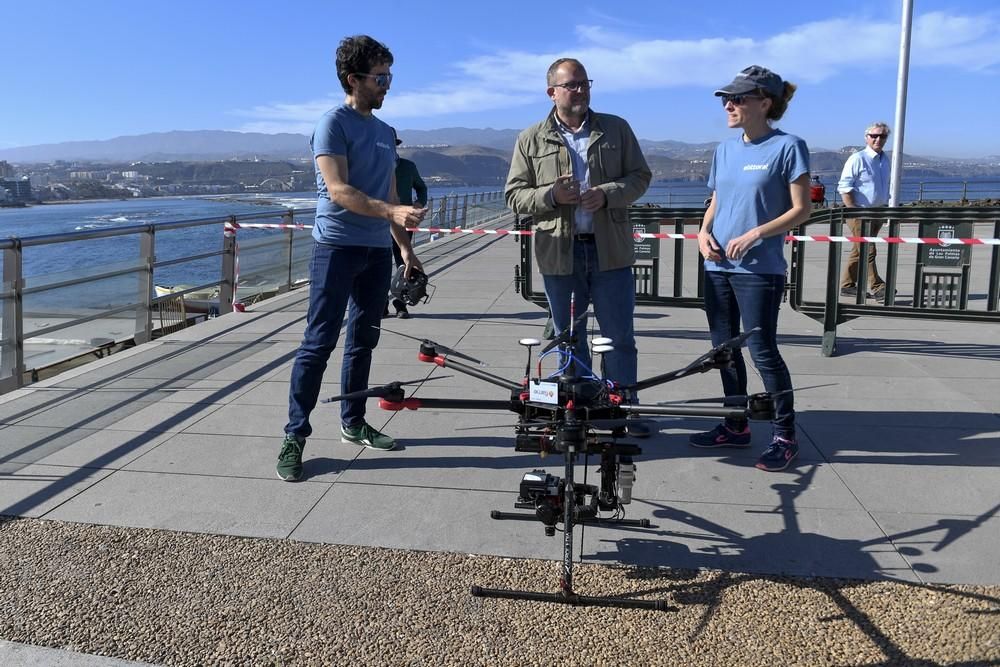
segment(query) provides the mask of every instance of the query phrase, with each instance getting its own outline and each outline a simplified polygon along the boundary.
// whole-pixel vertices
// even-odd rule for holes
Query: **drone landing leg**
[[[578,606],[590,606],[645,609],[657,611],[677,611],[676,607],[670,606],[663,600],[652,600],[578,595],[572,589],[573,569],[573,529],[575,524],[588,525],[614,524],[648,527],[650,522],[645,519],[637,520],[615,519],[575,519],[576,504],[574,481],[575,448],[569,447],[565,454],[564,518],[562,573],[560,580],[560,593],[550,593],[503,589],[485,588],[473,585],[470,592],[475,597],[482,597],[557,603]],[[536,514],[492,511],[491,518],[498,519],[538,521]]]
[[[471,591],[472,596],[480,597],[545,602],[578,606],[588,606],[645,609],[657,611],[677,611],[677,607],[669,605],[663,600],[650,600],[577,595],[571,591],[563,591],[559,593],[547,593],[513,590],[484,588],[477,586],[472,586]]]
[[[574,521],[574,525],[597,526],[632,526],[636,527],[649,528],[651,525],[648,519],[601,518],[600,517],[585,519],[578,519]],[[533,513],[523,512],[507,512],[495,510],[490,512],[490,517],[495,520],[519,520],[537,523],[539,519],[537,515]]]

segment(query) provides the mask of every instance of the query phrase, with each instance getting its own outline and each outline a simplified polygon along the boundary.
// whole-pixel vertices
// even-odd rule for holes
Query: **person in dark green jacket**
[[[395,168],[396,186],[400,204],[414,205],[413,192],[416,191],[416,203],[422,208],[426,206],[427,200],[427,187],[420,175],[416,166],[412,161],[399,157]],[[395,297],[392,302],[397,317],[404,319],[408,318],[409,314],[405,303]],[[398,245],[393,242],[393,253],[396,267],[403,264],[401,253]],[[403,144],[393,127],[396,146]],[[384,316],[389,316],[388,305],[387,304]],[[413,231],[407,233],[412,241]]]

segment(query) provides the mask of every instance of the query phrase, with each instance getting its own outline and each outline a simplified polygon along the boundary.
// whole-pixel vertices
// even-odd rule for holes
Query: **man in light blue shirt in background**
[[[889,200],[890,160],[883,152],[890,133],[888,125],[882,122],[870,124],[865,133],[866,147],[850,156],[844,166],[837,189],[845,206],[849,208],[886,206]],[[860,256],[860,244],[853,244],[841,280],[841,295],[854,298],[857,294],[857,279]],[[869,249],[867,260],[867,277],[871,296],[882,301],[885,295],[885,284],[878,272],[875,261],[876,250],[873,244]],[[862,218],[851,218],[846,220],[851,236],[862,236]],[[882,225],[882,221],[871,221],[871,236],[877,235]]]

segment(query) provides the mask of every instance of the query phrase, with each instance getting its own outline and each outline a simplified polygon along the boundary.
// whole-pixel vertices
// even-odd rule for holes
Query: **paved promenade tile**
[[[580,590],[663,598],[676,607],[670,614],[544,607],[469,597],[471,583],[545,590],[556,581],[562,537],[546,537],[538,521],[491,521],[491,510],[512,511],[522,473],[539,467],[561,475],[561,460],[513,451],[514,413],[441,410],[385,412],[370,399],[367,418],[399,439],[398,451],[376,452],[340,442],[338,406],[321,404],[313,414],[301,481],[290,485],[274,476],[292,360],[304,327],[308,292],[300,289],[0,397],[0,513],[33,519],[0,522],[0,551],[24,567],[0,574],[9,590],[18,591],[18,614],[0,617],[4,637],[156,662],[258,664],[350,661],[362,664],[525,664],[524,654],[555,664],[576,664],[581,651],[612,646],[593,661],[650,664],[668,655],[688,664],[905,664],[914,660],[983,664],[1000,659],[1000,639],[989,636],[1000,572],[1000,326],[860,317],[839,327],[837,357],[822,358],[820,324],[783,307],[780,342],[795,384],[801,454],[785,473],[765,474],[752,465],[770,438],[770,425],[755,422],[749,449],[701,450],[688,446],[689,434],[712,427],[714,419],[654,416],[655,433],[643,446],[628,517],[650,520],[650,528],[587,526],[575,535]],[[488,372],[519,381],[527,358],[517,339],[541,336],[546,314],[517,293],[511,278],[519,247],[511,238],[450,237],[420,251],[437,292],[407,320],[387,318],[372,368],[372,383],[428,379],[410,388],[416,397],[505,399],[504,389],[416,360],[419,343],[391,332],[427,338],[483,361]],[[711,346],[701,310],[640,308],[636,316],[641,377],[677,369]],[[716,396],[722,392],[716,372],[644,390],[644,404]],[[39,664],[122,664],[109,659],[0,643],[0,662],[35,660]],[[788,608],[805,609],[788,627],[790,640],[757,652],[761,627],[788,619]],[[341,349],[332,355],[321,396],[338,394]],[[52,607],[74,610],[71,625],[52,615]],[[752,372],[749,391],[763,390]]]
[[[541,466],[558,475],[561,462],[512,451],[513,413],[477,414],[453,410],[385,412],[369,401],[369,419],[398,438],[401,449],[392,453],[369,452],[340,442],[338,406],[319,405],[305,452],[305,482],[295,485],[279,483],[273,470],[286,410],[288,376],[303,327],[308,294],[303,289],[271,299],[246,312],[227,315],[0,398],[0,454],[6,478],[0,498],[2,513],[104,524],[377,546],[555,558],[559,548],[535,524],[490,522],[489,509],[509,510],[522,473]],[[913,580],[1000,582],[994,525],[1000,504],[1000,342],[1000,327],[942,322],[919,323],[862,317],[840,326],[837,357],[820,356],[820,324],[786,308],[781,311],[781,344],[796,384],[801,451],[797,464],[784,473],[768,475],[752,468],[755,457],[769,440],[769,425],[756,423],[750,450],[700,451],[687,446],[688,434],[712,427],[712,419],[653,417],[657,433],[643,445],[631,512],[657,520],[651,532],[587,528],[582,559],[606,562]],[[431,302],[414,307],[412,320],[387,319],[372,370],[372,383],[437,378],[411,388],[417,397],[506,398],[503,389],[416,360],[419,343],[392,332],[433,340],[484,362],[486,371],[515,380],[522,376],[527,355],[516,339],[540,335],[546,314],[516,293],[511,277],[518,245],[509,238],[450,238],[426,246],[422,252],[436,290]],[[640,308],[636,317],[641,375],[653,375],[682,365],[710,347],[703,314],[700,310]],[[676,401],[721,393],[715,372],[646,390],[643,402]],[[964,533],[920,553],[933,558],[915,561],[908,538],[889,540],[891,532],[927,536],[950,521],[962,522]],[[332,357],[321,395],[339,394],[340,349]],[[699,544],[715,529],[726,546]],[[759,377],[751,376],[751,391],[761,391]]]

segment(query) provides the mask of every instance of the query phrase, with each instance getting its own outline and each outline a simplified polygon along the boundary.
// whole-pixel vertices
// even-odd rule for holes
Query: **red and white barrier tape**
[[[1000,239],[992,238],[948,238],[926,237],[867,237],[810,235],[787,235],[784,241],[792,242],[869,243],[902,244],[954,245],[1000,245]],[[480,229],[455,227],[451,228],[433,227],[408,228],[408,231],[442,234],[460,234],[510,236],[530,236],[535,233],[531,230]],[[226,223],[227,230],[240,228],[263,229],[294,229],[301,230],[312,229],[312,225],[297,224],[235,223]],[[697,233],[636,233],[632,235],[635,240],[648,239],[697,240]]]
[[[312,229],[313,226],[300,223],[237,223],[225,222],[226,230],[245,229],[294,229],[299,230]]]
[[[856,243],[868,242],[873,243],[900,244],[958,245],[1000,245],[1000,239],[988,238],[971,238],[965,239],[957,238],[917,237],[866,237],[811,235],[788,235],[783,239],[787,242],[798,241],[809,242]],[[637,233],[632,236],[637,240],[644,238],[669,239],[697,239],[697,233]]]

